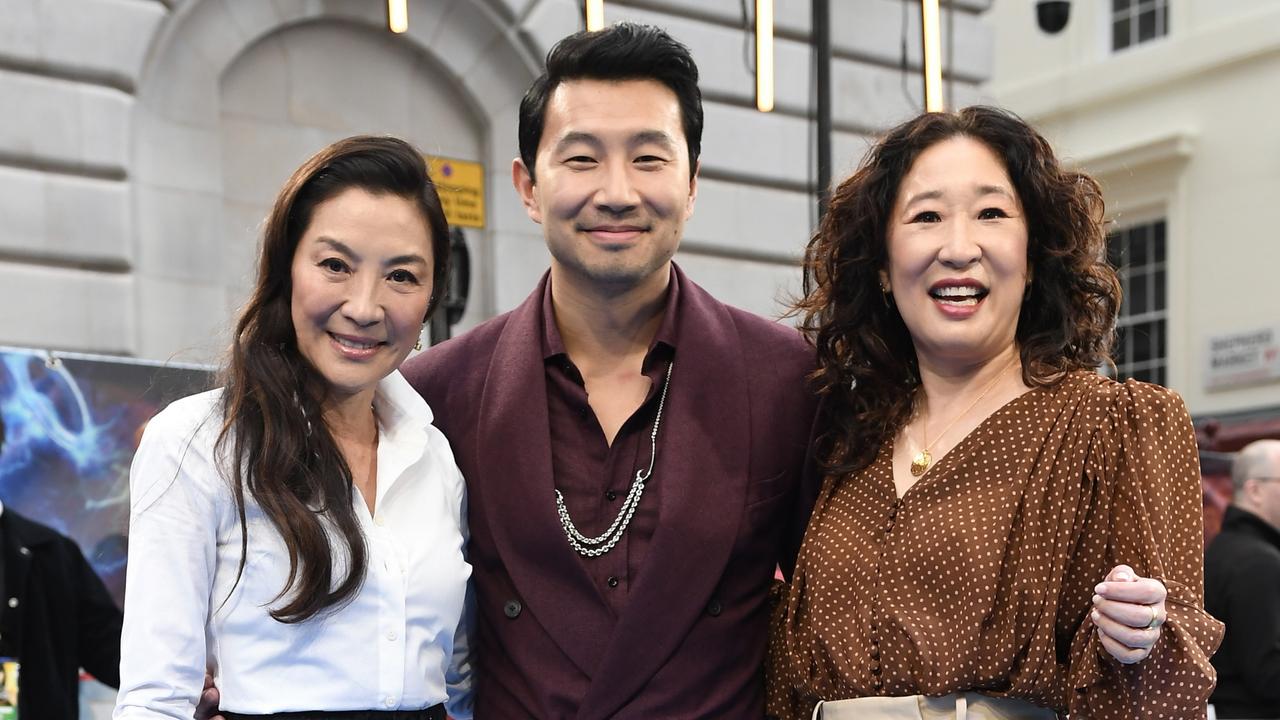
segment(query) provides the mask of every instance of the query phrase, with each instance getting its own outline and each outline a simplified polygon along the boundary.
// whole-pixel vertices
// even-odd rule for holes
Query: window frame
[[[1107,231],[1107,258],[1113,260],[1112,244],[1118,235],[1125,235],[1125,254],[1115,266],[1125,295],[1116,320],[1116,343],[1113,349],[1116,367],[1114,373],[1108,368],[1107,374],[1122,380],[1132,377],[1168,387],[1171,383],[1170,309],[1172,302],[1170,287],[1171,282],[1170,214],[1166,208],[1128,216]],[[1141,265],[1130,265],[1133,238],[1130,234],[1140,229],[1144,231],[1145,259]],[[1143,312],[1132,314],[1134,277],[1146,278]],[[1130,334],[1132,328],[1143,328],[1157,324],[1159,337],[1146,336],[1140,340]],[[1147,359],[1139,361],[1134,359],[1136,342],[1149,342]],[[1155,257],[1157,229],[1162,230],[1162,257]],[[1156,288],[1158,279],[1163,279],[1163,288]],[[1163,297],[1163,305],[1156,308],[1156,301]],[[1163,346],[1163,354],[1157,352]]]
[[[1098,0],[1101,10],[1100,16],[1103,22],[1102,44],[1107,55],[1114,55],[1131,51],[1140,47],[1145,47],[1169,37],[1170,31],[1171,0]],[[1148,10],[1154,14],[1154,35],[1146,40],[1141,39],[1140,18]],[[1116,47],[1116,25],[1122,18],[1129,23],[1129,40],[1122,46]],[[1122,10],[1114,10],[1115,2],[1125,2],[1129,4]]]

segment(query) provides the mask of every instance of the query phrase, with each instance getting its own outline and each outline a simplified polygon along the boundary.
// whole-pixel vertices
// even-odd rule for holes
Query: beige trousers
[[[813,720],[1055,720],[1057,715],[1052,709],[1041,707],[1020,699],[991,697],[975,693],[959,693],[938,697],[915,696],[892,697],[868,697],[837,701],[821,702],[814,709]]]

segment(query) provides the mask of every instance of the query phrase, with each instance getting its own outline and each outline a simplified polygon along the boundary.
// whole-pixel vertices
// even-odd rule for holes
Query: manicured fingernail
[[[1116,580],[1123,582],[1128,582],[1133,580],[1133,576],[1127,572],[1122,571],[1116,574]]]
[[[1097,603],[1101,602],[1104,598],[1101,596],[1096,594],[1092,596],[1092,602],[1096,604]]]
[[[1100,614],[1096,609],[1091,612],[1091,617],[1095,623],[1102,618]]]
[[[1105,595],[1107,586],[1105,582],[1099,584],[1095,586],[1095,592],[1101,595]]]

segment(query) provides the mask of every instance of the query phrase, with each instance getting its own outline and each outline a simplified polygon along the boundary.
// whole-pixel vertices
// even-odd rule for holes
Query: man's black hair
[[[521,102],[519,116],[519,143],[521,157],[532,178],[535,174],[536,153],[543,131],[548,100],[557,86],[566,81],[580,79],[605,80],[656,80],[672,90],[679,103],[692,175],[700,154],[703,114],[697,67],[688,48],[660,28],[650,25],[624,22],[593,32],[579,32],[561,39],[549,52],[546,59],[546,71],[534,81]]]

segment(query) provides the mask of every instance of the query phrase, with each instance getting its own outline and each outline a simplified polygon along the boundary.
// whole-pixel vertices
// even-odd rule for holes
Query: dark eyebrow
[[[1002,186],[986,185],[981,185],[976,188],[978,197],[994,194],[1001,195],[1011,200],[1014,199],[1007,189]]]
[[[628,145],[632,148],[648,144],[655,144],[674,152],[679,147],[669,133],[659,130],[642,130],[628,138]],[[598,152],[602,151],[603,143],[598,137],[590,133],[579,131],[570,131],[560,138],[556,145],[556,151],[562,151],[567,147],[576,143],[586,144]]]
[[[408,254],[393,257],[387,260],[383,265],[388,266],[405,265],[416,264],[421,265],[425,267],[428,263],[423,256],[416,254]]]
[[[1004,186],[990,185],[980,185],[975,187],[975,197],[979,198],[989,195],[997,195],[1002,196],[1010,200],[1014,200],[1013,196]],[[915,195],[904,205],[904,210],[909,208],[918,202],[925,200],[934,200],[941,199],[944,194],[942,190],[930,190]]]
[[[636,133],[630,140],[630,145],[633,147],[649,144],[654,144],[659,145],[670,151],[676,151],[678,147],[674,139],[666,132],[659,130],[646,130]]]
[[[346,244],[338,240],[325,236],[317,237],[317,242],[321,243],[344,255],[351,260],[359,260],[359,256]],[[387,266],[418,264],[424,266],[428,265],[427,260],[421,255],[413,253],[388,258],[383,264]]]
[[[940,199],[943,195],[942,190],[931,190],[914,195],[904,206],[904,210],[921,201],[926,200],[935,200]]]
[[[599,151],[604,146],[599,138],[589,133],[578,131],[570,131],[560,138],[555,147],[556,151],[562,151],[569,146],[578,143],[585,144],[591,146],[594,150]]]
[[[317,237],[317,242],[327,245],[336,251],[346,256],[350,259],[358,259],[357,254],[346,244],[338,240],[325,236]]]

